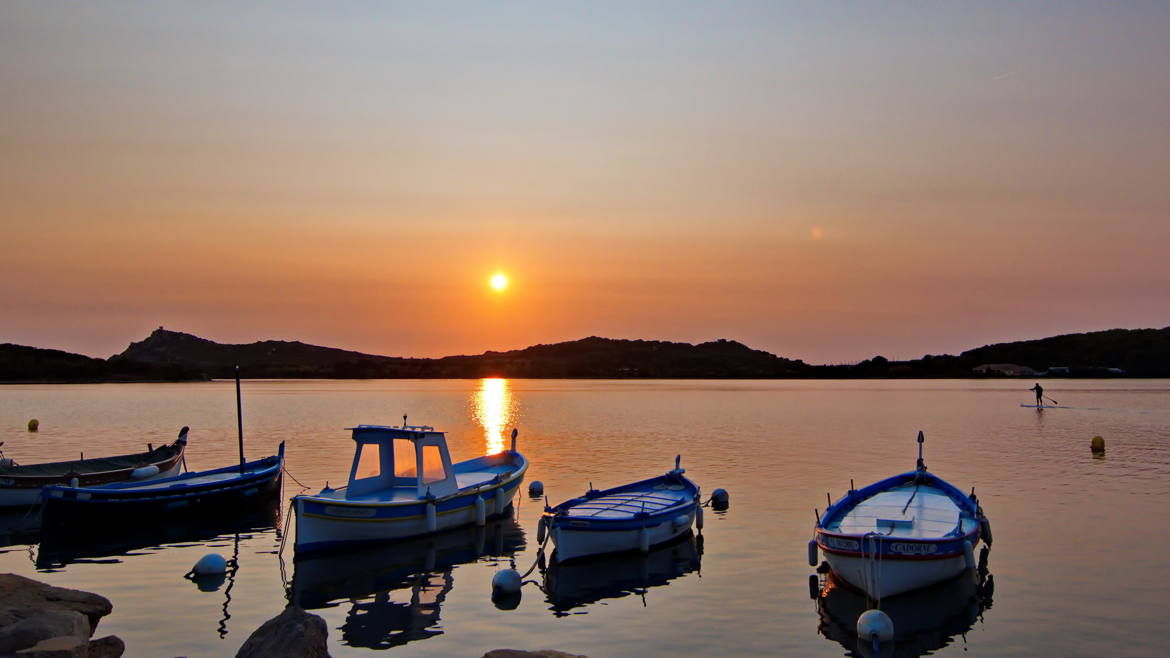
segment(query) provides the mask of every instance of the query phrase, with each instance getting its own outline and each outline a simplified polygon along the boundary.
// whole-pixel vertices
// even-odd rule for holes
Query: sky
[[[160,326],[230,343],[282,338],[399,357],[469,354],[598,336],[699,342],[725,338],[813,364],[954,353],[984,344],[1119,327],[1170,326],[1170,4],[1159,2],[716,3],[658,2],[447,2],[59,3],[7,1],[0,14],[0,341],[109,357]],[[496,271],[511,279],[503,292],[487,286]]]

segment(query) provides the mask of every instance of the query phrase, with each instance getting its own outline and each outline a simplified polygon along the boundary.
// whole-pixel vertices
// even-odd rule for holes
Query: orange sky
[[[241,8],[104,4],[63,7],[17,1],[0,8],[0,290],[0,340],[108,356],[160,325],[229,343],[278,337],[390,355],[438,356],[597,336],[701,341],[723,337],[815,363],[957,351],[991,342],[1097,329],[1170,325],[1170,134],[1169,7],[1160,4],[1070,8],[1026,3],[912,7],[843,4],[742,6],[593,3],[583,6],[446,4],[331,7],[295,3]],[[498,269],[513,278],[508,291],[494,294],[485,282]]]

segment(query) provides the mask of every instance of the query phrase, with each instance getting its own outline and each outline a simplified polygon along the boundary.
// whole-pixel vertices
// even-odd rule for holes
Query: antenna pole
[[[238,365],[235,366],[235,381],[237,412],[238,438],[239,449],[240,467],[241,474],[244,472],[245,457],[244,450],[242,423],[242,410],[240,380],[240,369]]]
[[[917,437],[918,447],[918,451],[917,470],[921,471],[926,470],[923,460],[922,450],[923,451],[924,436],[923,432],[920,430]]]

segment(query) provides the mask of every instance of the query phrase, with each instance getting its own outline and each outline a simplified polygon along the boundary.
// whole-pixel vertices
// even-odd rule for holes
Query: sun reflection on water
[[[512,422],[514,408],[512,396],[507,379],[499,378],[486,378],[481,380],[479,389],[473,398],[474,416],[484,429],[486,454],[491,455],[504,451],[506,447],[504,430]]]

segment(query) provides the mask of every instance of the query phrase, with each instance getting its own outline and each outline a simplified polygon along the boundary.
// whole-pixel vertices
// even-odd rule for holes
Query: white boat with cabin
[[[444,433],[429,426],[403,424],[399,426],[360,425],[351,429],[356,448],[347,486],[335,489],[327,487],[315,495],[297,495],[293,500],[296,522],[295,548],[297,556],[337,548],[410,538],[470,524],[483,525],[487,519],[508,514],[529,463],[515,448],[517,431],[513,430],[511,450],[452,464]]]

